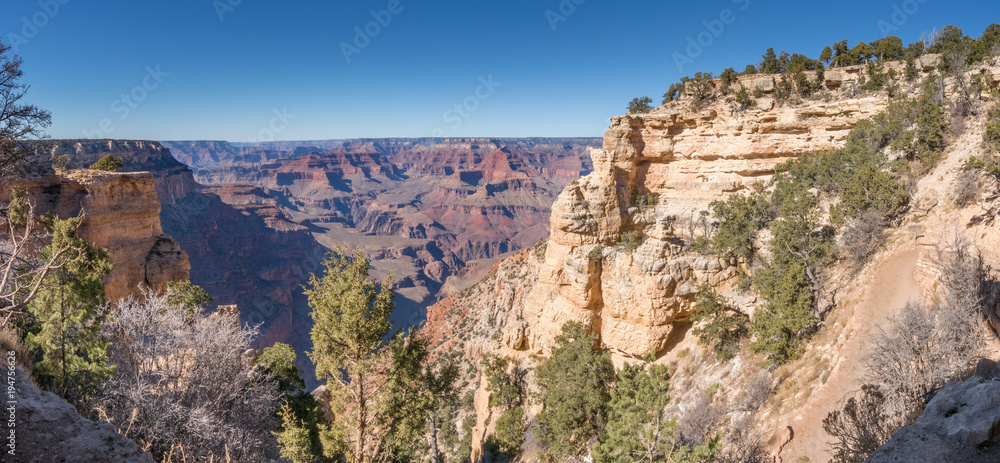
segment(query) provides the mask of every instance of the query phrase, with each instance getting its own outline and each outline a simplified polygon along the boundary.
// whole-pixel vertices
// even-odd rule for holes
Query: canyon
[[[537,243],[548,235],[550,206],[565,185],[591,170],[588,149],[600,145],[600,139],[569,138],[565,139],[372,139],[234,144],[218,141],[163,141],[177,159],[189,165],[197,182],[206,186],[203,190],[243,213],[262,217],[274,230],[303,230],[325,249],[360,249],[372,259],[376,278],[393,277],[398,291],[396,322],[408,327],[424,320],[426,306],[479,280],[498,258]]]

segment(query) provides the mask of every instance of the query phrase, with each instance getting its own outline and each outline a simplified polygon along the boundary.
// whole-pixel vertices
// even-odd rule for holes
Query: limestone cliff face
[[[694,297],[700,284],[722,285],[735,276],[735,263],[690,251],[690,241],[701,232],[700,212],[708,209],[709,203],[768,180],[777,165],[804,154],[842,147],[848,133],[859,121],[871,118],[886,107],[887,99],[859,98],[737,113],[721,103],[696,113],[662,109],[652,113],[614,117],[602,148],[592,152],[594,172],[567,186],[552,207],[550,239],[535,289],[530,293],[522,316],[528,327],[523,348],[545,350],[565,321],[581,321],[593,327],[608,347],[630,357],[664,350],[676,326],[689,318]],[[619,244],[630,235],[635,237],[635,249]]]
[[[84,170],[74,170],[66,173],[19,183],[16,187],[25,190],[37,205],[39,214],[51,211],[63,218],[82,216],[78,233],[81,238],[98,246],[108,249],[110,262],[113,267],[105,282],[107,297],[112,300],[138,294],[140,285],[163,290],[169,282],[186,280],[191,267],[187,255],[171,237],[163,233],[159,217],[160,205],[153,175],[147,172],[115,173]]]

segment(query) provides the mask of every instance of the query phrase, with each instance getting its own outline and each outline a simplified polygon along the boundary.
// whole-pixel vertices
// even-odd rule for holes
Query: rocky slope
[[[865,461],[872,463],[900,463],[904,462],[919,463],[983,463],[1000,461],[1000,456],[997,452],[997,438],[1000,427],[1000,384],[993,371],[982,371],[977,370],[976,375],[966,381],[950,383],[930,401],[922,415],[914,423],[899,429],[888,443],[882,446]],[[987,361],[979,364],[989,364],[991,370],[997,369],[995,362]]]
[[[445,294],[472,284],[499,256],[533,245],[548,235],[550,206],[563,186],[591,169],[587,149],[600,143],[598,139],[362,139],[233,146],[224,142],[165,142],[179,158],[195,169],[196,179],[237,209],[267,202],[270,214],[284,213],[293,222],[309,229],[318,242],[331,249],[337,246],[359,247],[372,257],[378,277],[391,274],[398,280],[401,296],[397,322],[411,324],[424,319],[424,307]]]
[[[614,117],[601,149],[593,150],[593,173],[569,184],[552,206],[551,235],[546,244],[503,260],[483,282],[428,309],[428,325],[440,355],[464,358],[478,397],[486,393],[476,365],[482,353],[499,354],[522,362],[530,370],[546,355],[563,323],[576,320],[591,326],[619,364],[652,353],[673,367],[672,395],[681,408],[693,406],[713,383],[723,384],[720,395],[736,400],[748,392],[744,368],[761,362],[753,356],[742,356],[731,362],[716,362],[690,334],[692,306],[700,284],[710,284],[749,314],[753,312],[758,299],[735,289],[737,264],[695,252],[690,244],[712,226],[701,217],[711,201],[754,188],[772,176],[776,165],[804,154],[840,148],[852,127],[887,108],[886,94],[860,92],[861,67],[830,70],[824,75],[827,98],[796,101],[777,107],[771,97],[777,76],[742,77],[738,84],[757,91],[756,107],[739,111],[731,96],[694,112],[686,99],[648,113]],[[865,309],[867,289],[872,274],[837,271],[833,277],[847,294],[837,294],[837,314],[827,322],[801,359],[774,373],[776,390],[767,409],[755,418],[762,442],[773,436],[774,451],[787,461],[826,461],[829,457],[820,420],[864,380],[858,366],[866,336],[897,307],[882,307],[875,313]],[[870,268],[877,269],[910,255],[924,295],[933,295],[934,277],[930,244],[943,241],[945,228],[968,222],[970,236],[977,236],[989,262],[1000,261],[993,249],[996,236],[970,208],[961,212],[941,206],[950,203],[951,187],[964,161],[981,146],[982,124],[970,123],[945,155],[945,160],[916,186],[914,209],[887,251]],[[484,436],[490,425],[488,408],[478,407],[476,436]],[[924,77],[934,70],[941,57],[930,55],[920,61]],[[1000,65],[983,70],[992,85],[1000,81]],[[928,233],[916,250],[905,240]],[[954,95],[953,81],[945,85],[946,98]],[[824,387],[831,374],[842,382]],[[904,91],[918,92],[913,84],[902,84]],[[844,347],[856,335],[856,346]],[[888,68],[901,68],[901,63],[889,63]]]
[[[173,238],[163,232],[160,219],[160,202],[154,187],[155,179],[149,172],[111,173],[84,170],[74,170],[19,183],[13,186],[24,190],[36,205],[38,214],[53,212],[60,218],[83,217],[77,234],[85,240],[107,249],[113,269],[106,279],[106,292],[110,300],[138,294],[140,285],[163,290],[169,282],[187,280],[191,266],[187,255]]]
[[[39,390],[20,367],[12,368],[8,401],[13,410],[5,408],[13,418],[14,424],[9,428],[16,448],[12,450],[5,445],[4,452],[4,461],[31,463],[48,463],[57,461],[68,463],[154,463],[153,458],[128,438],[119,434],[111,424],[93,422],[79,415],[73,406],[54,394]]]

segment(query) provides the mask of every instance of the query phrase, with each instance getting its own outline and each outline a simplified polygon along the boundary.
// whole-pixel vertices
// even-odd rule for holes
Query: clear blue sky
[[[97,137],[149,139],[223,139],[242,142],[262,137],[283,140],[374,137],[470,136],[601,136],[611,116],[623,113],[630,98],[647,95],[658,101],[671,82],[699,70],[715,72],[757,61],[767,47],[817,56],[822,47],[842,39],[871,41],[882,36],[886,24],[907,43],[944,24],[955,24],[976,36],[991,22],[1000,22],[1000,4],[995,0],[817,1],[535,0],[397,0],[320,1],[316,0],[101,0],[5,0],[0,8],[0,32],[5,43],[15,42],[25,62],[25,82],[31,84],[30,101],[53,112],[53,138]],[[720,33],[680,72],[673,53],[687,54],[688,37],[695,38],[727,8],[732,11]],[[347,63],[342,44],[355,45],[356,27],[378,32]],[[372,27],[372,10],[384,10],[395,5],[387,26]],[[122,94],[132,94],[140,101],[121,101]],[[276,118],[275,111],[295,117]]]

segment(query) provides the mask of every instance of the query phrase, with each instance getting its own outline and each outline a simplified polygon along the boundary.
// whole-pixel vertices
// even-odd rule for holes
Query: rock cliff
[[[160,202],[154,187],[155,177],[147,172],[113,173],[84,170],[74,170],[23,182],[13,186],[25,190],[38,207],[37,212],[43,214],[51,211],[62,218],[83,217],[77,234],[83,239],[109,250],[110,263],[114,266],[105,283],[107,297],[112,300],[139,293],[140,284],[163,291],[169,282],[187,280],[191,267],[187,255],[171,237],[162,231],[160,219]]]
[[[707,225],[701,215],[713,201],[750,188],[769,179],[777,165],[806,153],[830,150],[842,146],[850,130],[859,122],[882,112],[888,102],[886,98],[845,98],[834,102],[810,102],[798,106],[731,112],[722,103],[695,113],[665,108],[651,113],[614,117],[604,139],[604,148],[592,151],[594,172],[570,184],[553,204],[549,243],[536,288],[527,296],[532,302],[521,315],[528,327],[523,348],[533,350],[545,349],[565,321],[582,321],[599,332],[605,345],[625,355],[635,357],[664,350],[676,326],[686,322],[699,284],[721,285],[735,277],[735,263],[690,251],[690,243]]]

